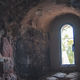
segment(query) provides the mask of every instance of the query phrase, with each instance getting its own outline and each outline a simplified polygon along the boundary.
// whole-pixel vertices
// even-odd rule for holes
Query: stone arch
[[[61,42],[60,35],[61,37],[60,33],[61,35],[60,31],[61,27],[62,29],[62,25],[67,24],[71,24],[73,26],[74,30],[75,45],[76,49],[75,50],[76,64],[77,66],[79,63],[78,59],[79,61],[78,53],[79,55],[79,49],[78,51],[79,46],[78,43],[80,42],[78,42],[80,39],[79,40],[80,37],[78,36],[79,34],[79,30],[80,30],[79,26],[80,26],[79,22],[80,20],[80,16],[77,15],[72,13],[65,13],[67,14],[62,14],[58,16],[57,16],[52,20],[48,26],[50,26],[49,30],[50,42],[49,40],[50,44],[50,47],[51,51],[50,49],[51,59],[52,57],[51,62],[52,68],[55,68],[55,70],[59,69],[58,70],[60,69],[63,70],[61,69],[65,67],[61,67],[61,61],[59,60],[61,60],[60,56],[61,52],[60,47],[60,40]],[[68,70],[74,69],[74,70],[78,68],[74,67],[73,68],[71,67],[66,67],[65,70],[66,70],[70,69]],[[55,57],[52,56],[54,52],[54,55],[55,53],[56,58],[55,60],[54,62],[53,59],[54,57],[55,59]],[[57,62],[58,60],[57,64],[55,63],[57,58]],[[56,64],[56,65],[52,65],[55,64]]]
[[[41,3],[35,7],[33,8],[26,14],[21,22],[21,36],[24,36],[25,35],[27,30],[32,28],[37,30],[38,31],[39,31],[43,34],[47,34],[47,36],[48,36],[47,32],[51,31],[49,30],[53,28],[51,28],[51,23],[54,23],[57,18],[58,17],[66,15],[68,15],[72,16],[73,15],[80,16],[79,12],[80,14],[80,11],[75,9],[71,7],[68,7],[64,5],[57,5],[53,3],[49,2],[50,3],[44,2],[46,3]],[[49,41],[47,40],[50,38],[46,37],[45,41]],[[33,35],[34,41],[36,40]],[[43,43],[42,42],[41,47],[43,44]],[[47,43],[44,44],[45,46]],[[54,66],[57,68],[59,67]],[[27,36],[29,36],[28,33]],[[46,49],[48,48],[43,48]],[[46,61],[48,60],[47,58]],[[38,45],[37,46],[38,48]],[[53,68],[53,65],[52,66]]]
[[[73,13],[66,13],[64,14],[63,13],[58,15],[59,15],[54,17],[54,19],[51,20],[48,26],[50,26],[50,28],[48,29],[49,31],[52,30],[52,26],[55,22],[57,22],[57,20],[61,20],[62,17],[62,21],[66,17],[68,18],[66,20],[68,24],[70,20],[71,20],[72,23],[74,20],[73,19],[75,19],[75,22],[79,24],[80,16]],[[64,25],[65,24],[64,21],[63,22],[62,25]],[[60,28],[63,26],[60,26]],[[60,21],[61,24],[61,21]],[[71,19],[72,18],[72,19]],[[70,20],[69,19],[70,19]],[[69,20],[69,21],[68,20]]]
[[[28,27],[32,27],[43,31],[45,32],[48,31],[50,22],[56,18],[56,17],[60,15],[69,14],[69,13],[72,14],[79,16],[80,16],[79,11],[80,13],[80,11],[71,7],[68,7],[64,5],[57,5],[53,3],[49,3],[45,2],[45,3],[40,4],[36,6],[36,7],[31,9],[26,15],[23,19],[21,23],[22,26],[21,27],[22,30],[24,30]]]

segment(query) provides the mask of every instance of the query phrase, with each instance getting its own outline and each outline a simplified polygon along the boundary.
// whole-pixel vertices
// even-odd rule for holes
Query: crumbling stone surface
[[[3,49],[2,53],[4,54],[1,54],[5,57],[11,57],[12,59],[13,55],[13,50],[11,45],[6,37],[4,37],[2,41],[3,41]]]
[[[58,80],[58,78],[54,77],[49,77],[45,80]]]
[[[64,73],[59,72],[59,73],[54,74],[53,76],[58,78],[62,78],[60,79],[64,78],[66,78],[64,77],[68,74]]]
[[[21,23],[21,29],[24,30],[25,30],[26,27],[30,27],[31,26],[35,28],[46,32],[47,31],[49,31],[50,27],[50,22],[54,20],[57,16],[59,16],[63,14],[65,15],[66,14],[70,14],[68,13],[73,14],[79,16],[80,16],[79,11],[80,13],[80,11],[75,9],[76,8],[68,7],[64,4],[65,5],[56,5],[55,3],[49,2],[45,2],[43,3],[42,3],[33,8],[28,12],[24,18]]]
[[[67,13],[71,13],[79,16],[80,14],[79,14],[80,12],[70,7],[68,7],[64,5],[59,5],[59,6],[55,4],[50,2],[46,3],[46,2],[40,4],[33,8],[31,7],[34,6],[40,1],[36,0],[35,1],[33,0],[1,0],[0,3],[0,29],[2,25],[3,28],[4,26],[7,33],[6,36],[9,40],[11,42],[11,46],[13,49],[14,62],[15,68],[15,72],[16,72],[18,76],[22,77],[26,77],[30,75],[36,77],[34,76],[39,76],[44,73],[49,69],[49,62],[48,45],[48,36],[47,32],[50,28],[49,24],[56,16]]]
[[[65,73],[59,72],[55,74],[51,76],[51,75],[41,79],[39,80],[80,80],[80,72]]]
[[[49,64],[48,57],[48,38],[47,33],[44,33],[37,30],[33,28],[29,28],[29,30],[28,28],[25,34],[24,32],[24,36],[23,36],[17,40],[16,45],[16,52],[15,57],[16,69],[17,73],[21,76],[27,76],[29,75],[38,76],[44,73],[48,70],[49,67],[48,62]]]
[[[80,72],[72,72],[74,73],[70,73],[65,77],[67,78],[71,78],[69,79],[73,78],[71,79],[76,80],[80,79]]]
[[[8,1],[4,0],[0,0],[0,11],[1,9],[0,14],[1,19],[2,18],[6,17],[4,18],[10,23],[16,20],[16,21],[20,21],[24,15],[31,7],[36,5],[36,3],[37,5],[40,0],[34,0],[36,1],[32,0],[6,0]]]
[[[45,2],[43,3],[42,3],[31,9],[26,15],[21,22],[21,36],[23,36],[19,39],[21,40],[20,43],[17,39],[18,43],[17,41],[17,50],[16,50],[18,55],[16,56],[20,55],[18,53],[22,52],[25,55],[26,52],[28,55],[29,56],[25,56],[25,60],[22,61],[22,63],[23,65],[23,63],[28,65],[28,63],[29,63],[29,64],[28,69],[26,66],[26,70],[27,69],[32,71],[28,71],[32,73],[29,74],[38,74],[45,71],[43,70],[45,69],[47,70],[45,65],[48,64],[46,57],[47,52],[48,52],[46,47],[44,46],[46,46],[48,42],[45,41],[48,41],[48,38],[44,36],[43,37],[44,33],[48,36],[48,34],[46,34],[51,28],[50,29],[50,24],[52,21],[53,20],[58,16],[62,15],[63,14],[69,14],[67,13],[73,14],[79,16],[80,16],[79,11],[71,7],[68,7],[64,5],[57,5],[53,3],[49,2]],[[23,47],[27,49],[25,50],[22,48],[24,50],[22,50],[19,52],[18,52],[20,48],[20,46],[22,47],[22,45],[19,44],[24,44],[23,46],[25,46]],[[15,62],[20,65],[21,63],[20,63],[21,61],[18,62],[17,59]],[[28,57],[29,61],[29,62],[26,62],[25,62]],[[25,69],[24,72],[22,73],[28,73],[27,72],[27,71],[25,72]],[[18,74],[20,72],[19,70]],[[40,33],[37,33],[38,32]],[[26,44],[28,45],[25,45]],[[22,55],[21,56],[22,58]],[[23,70],[23,67],[22,68]],[[30,66],[29,68],[30,65],[31,67]]]

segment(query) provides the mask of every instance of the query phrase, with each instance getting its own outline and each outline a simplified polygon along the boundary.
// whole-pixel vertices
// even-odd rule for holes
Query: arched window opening
[[[61,31],[61,53],[62,65],[66,65],[75,64],[74,53],[74,40],[73,27],[71,25],[67,24],[66,24],[62,26]]]

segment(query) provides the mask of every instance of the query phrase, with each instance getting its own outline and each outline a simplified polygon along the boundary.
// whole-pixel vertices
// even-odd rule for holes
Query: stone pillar
[[[9,80],[17,80],[16,75],[14,73],[14,67],[13,54],[13,49],[11,45],[11,44],[6,37],[4,37],[2,38],[3,46],[2,53],[4,61],[4,63],[3,67],[4,71],[3,78]]]
[[[3,43],[3,49],[2,54],[4,57],[8,57],[12,58],[13,56],[13,50],[11,45],[6,37],[3,37],[2,41]]]

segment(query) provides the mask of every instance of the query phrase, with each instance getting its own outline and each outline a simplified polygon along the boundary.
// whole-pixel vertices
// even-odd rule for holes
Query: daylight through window
[[[74,53],[74,41],[73,28],[71,25],[67,24],[63,26],[62,25],[61,32],[61,55],[62,63],[63,65],[66,64],[70,64],[68,65],[72,64],[75,64]]]

